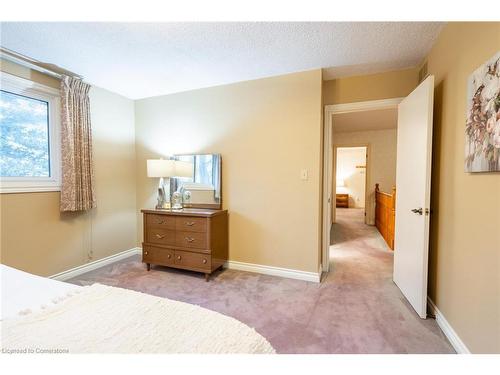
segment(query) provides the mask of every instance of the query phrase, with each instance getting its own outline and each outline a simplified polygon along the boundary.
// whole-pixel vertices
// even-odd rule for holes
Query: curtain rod
[[[57,65],[41,62],[16,52],[0,46],[0,57],[26,67],[40,72],[51,76],[56,78],[61,79],[63,75],[74,77],[79,79],[83,79],[83,77],[77,74],[63,68],[58,67]]]

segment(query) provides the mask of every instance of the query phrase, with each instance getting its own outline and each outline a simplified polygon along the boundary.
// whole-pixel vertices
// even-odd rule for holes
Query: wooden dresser
[[[347,194],[336,194],[336,207],[347,208],[349,207],[349,195]]]
[[[148,272],[152,263],[153,264],[200,272],[204,273],[207,282],[210,274],[217,269],[222,267],[228,258],[228,221],[227,210],[193,209],[186,209],[178,211],[143,209],[144,236],[142,261],[147,264]]]

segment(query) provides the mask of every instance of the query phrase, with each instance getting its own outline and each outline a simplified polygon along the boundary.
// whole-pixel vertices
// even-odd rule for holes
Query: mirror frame
[[[183,154],[176,154],[172,155],[173,160],[178,160],[177,157],[184,156],[208,155],[218,155],[219,157],[220,184],[220,196],[219,203],[209,204],[200,204],[202,203],[197,204],[195,203],[183,204],[183,208],[193,208],[210,209],[221,210],[222,208],[223,197],[222,190],[223,192],[222,177],[222,158],[221,154],[217,153],[200,153],[196,154],[192,153],[187,153]],[[173,185],[171,185],[171,191],[174,191]],[[172,181],[171,184],[175,183]],[[175,179],[173,178],[170,179],[173,180]]]

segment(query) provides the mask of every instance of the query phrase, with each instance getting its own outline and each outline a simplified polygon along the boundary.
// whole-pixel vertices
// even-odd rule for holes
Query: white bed
[[[20,313],[30,311],[39,311],[42,306],[46,305],[56,298],[64,296],[69,292],[82,288],[75,285],[38,276],[1,264],[0,266],[1,278],[1,319],[16,317]]]
[[[82,287],[37,276],[2,265],[1,269],[2,350],[8,352],[23,350],[60,350],[71,353],[256,353],[269,354],[276,353],[267,340],[250,327],[235,319],[198,306],[132,291],[98,284]]]

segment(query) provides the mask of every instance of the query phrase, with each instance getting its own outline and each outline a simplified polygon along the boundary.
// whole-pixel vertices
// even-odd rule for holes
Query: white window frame
[[[21,78],[1,71],[0,76],[0,88],[11,93],[48,102],[49,108],[48,118],[50,175],[49,177],[0,177],[0,193],[44,192],[61,190],[61,156],[60,133],[60,90],[40,84],[27,79]]]

